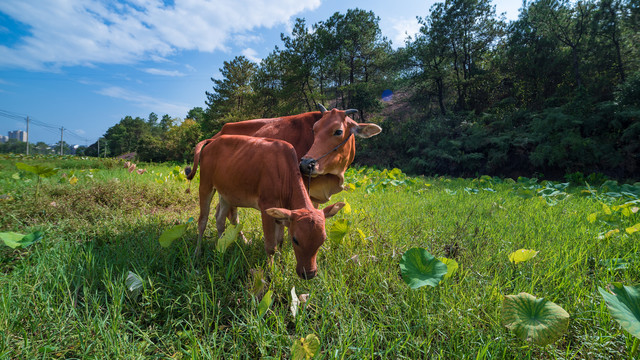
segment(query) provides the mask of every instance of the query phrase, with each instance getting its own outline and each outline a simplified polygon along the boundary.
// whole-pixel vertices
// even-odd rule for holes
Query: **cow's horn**
[[[318,103],[317,105],[319,110],[324,114],[326,111],[327,113],[327,110],[322,104]]]
[[[358,110],[356,109],[347,109],[346,111],[345,109],[345,114],[348,115],[356,113],[358,113]]]

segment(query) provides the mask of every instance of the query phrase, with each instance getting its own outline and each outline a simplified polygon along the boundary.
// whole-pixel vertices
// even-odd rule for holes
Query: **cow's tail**
[[[200,154],[203,148],[214,139],[207,139],[200,142],[195,146],[194,153],[194,158],[193,167],[185,167],[185,173],[187,178],[189,186],[186,192],[190,194],[190,184],[196,173],[198,168],[200,158]]]

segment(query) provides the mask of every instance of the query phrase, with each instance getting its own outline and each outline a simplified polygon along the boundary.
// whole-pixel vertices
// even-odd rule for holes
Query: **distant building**
[[[5,143],[7,142],[9,138],[7,136],[1,135],[0,136],[0,143]]]
[[[16,139],[20,141],[25,142],[27,141],[27,132],[20,130],[15,130],[17,131],[12,131],[8,132],[9,138],[10,139]]]

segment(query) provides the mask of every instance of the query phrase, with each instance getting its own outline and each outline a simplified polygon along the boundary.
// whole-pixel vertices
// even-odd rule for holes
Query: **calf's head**
[[[342,202],[338,202],[321,210],[315,209],[304,209],[290,210],[282,208],[271,208],[266,210],[267,214],[285,225],[289,227],[289,234],[296,258],[296,271],[299,276],[304,279],[311,279],[317,275],[317,268],[316,257],[319,249],[326,239],[325,224],[325,219],[331,217],[340,211],[345,204]]]
[[[309,176],[314,176],[328,174],[341,175],[352,161],[355,155],[355,141],[351,135],[353,135],[364,138],[368,138],[378,134],[382,130],[377,124],[363,123],[357,123],[347,116],[357,112],[357,110],[351,109],[344,111],[335,109],[328,111],[320,105],[323,114],[322,118],[313,125],[314,141],[308,152],[301,159],[300,166],[301,174]]]

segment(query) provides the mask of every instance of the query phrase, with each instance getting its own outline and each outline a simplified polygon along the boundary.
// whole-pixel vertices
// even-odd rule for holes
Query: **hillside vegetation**
[[[205,106],[191,109],[183,119],[152,113],[146,118],[125,116],[104,134],[100,155],[115,156],[133,152],[142,161],[182,161],[189,159],[198,140],[213,136],[226,122],[289,115],[316,110],[316,102],[331,107],[358,109],[355,120],[378,123],[384,129],[381,135],[358,144],[357,163],[387,168],[397,167],[410,174],[464,176],[473,177],[483,175],[542,177],[560,180],[567,174],[602,174],[619,180],[638,179],[640,143],[640,8],[635,0],[584,0],[580,1],[540,0],[527,2],[516,21],[505,22],[489,0],[450,0],[437,3],[425,14],[416,13],[423,25],[419,33],[395,49],[379,28],[379,17],[365,9],[350,9],[313,24],[298,18],[290,34],[282,34],[282,42],[258,64],[240,55],[224,62],[219,78],[212,78],[212,88],[203,95]],[[97,154],[97,143],[80,152],[92,156]],[[6,143],[0,150],[15,151]]]

